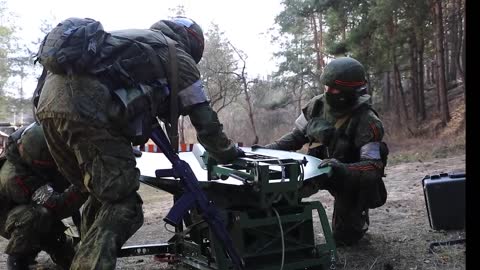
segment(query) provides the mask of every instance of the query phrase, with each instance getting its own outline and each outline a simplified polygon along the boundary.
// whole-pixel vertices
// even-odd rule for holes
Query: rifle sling
[[[167,129],[171,145],[175,153],[179,152],[178,151],[178,90],[178,67],[176,50],[175,43],[167,38],[167,42],[169,50],[169,54],[171,69],[170,75],[168,79],[170,88],[170,125]]]

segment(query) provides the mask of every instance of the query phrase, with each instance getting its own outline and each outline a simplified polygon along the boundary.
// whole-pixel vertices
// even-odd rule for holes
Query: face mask
[[[333,93],[326,92],[325,95],[326,101],[333,111],[342,112],[347,110],[354,106],[356,100],[355,93],[352,91],[341,91],[341,92],[333,94]]]

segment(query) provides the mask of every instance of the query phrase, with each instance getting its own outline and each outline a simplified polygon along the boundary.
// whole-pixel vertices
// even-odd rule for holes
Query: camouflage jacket
[[[40,204],[51,210],[55,217],[62,219],[71,215],[74,211],[78,210],[85,200],[86,196],[80,192],[77,188],[71,185],[66,180],[58,171],[53,161],[49,164],[43,160],[41,168],[30,166],[21,156],[19,152],[19,145],[14,141],[8,144],[6,150],[6,159],[0,169],[0,196],[4,205],[0,208],[4,211],[16,205],[33,203]]]
[[[324,100],[324,95],[319,95],[310,100],[304,107],[301,115],[297,118],[294,129],[274,142],[265,146],[266,148],[282,150],[300,150],[305,144],[309,144],[309,154],[322,159],[334,158],[346,164],[349,173],[344,180],[352,188],[359,190],[365,190],[372,201],[371,205],[379,205],[378,200],[384,201],[377,192],[379,188],[384,190],[384,185],[382,179],[384,165],[378,155],[371,155],[366,144],[381,142],[384,134],[383,124],[369,104],[370,96],[364,94],[348,115],[339,116],[330,111],[328,104]]]
[[[130,128],[134,122],[141,118],[140,122],[154,123],[156,117],[168,119],[169,113],[169,95],[170,87],[166,78],[160,78],[154,83],[140,83],[135,87],[112,89],[107,85],[112,85],[101,78],[86,74],[76,74],[69,76],[49,72],[44,83],[36,111],[36,115],[39,120],[50,118],[61,118],[86,124],[117,131],[129,138],[127,131],[137,132],[137,127]],[[181,43],[176,43],[176,51],[177,65],[179,114],[188,115],[197,132],[197,139],[214,158],[221,162],[232,160],[237,154],[235,144],[226,136],[216,113],[210,107],[200,79],[200,73],[194,60],[182,47]],[[111,33],[114,35],[141,40],[145,37],[155,37],[160,40],[170,39],[159,31],[142,29],[131,29]],[[172,74],[172,67],[170,61],[168,46],[159,46],[154,48],[159,61],[165,70],[158,73],[167,74]]]

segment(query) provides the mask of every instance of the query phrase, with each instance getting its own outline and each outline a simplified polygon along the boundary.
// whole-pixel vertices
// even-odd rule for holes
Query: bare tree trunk
[[[241,74],[234,73],[242,83],[243,92],[245,96],[245,100],[246,100],[249,119],[254,137],[252,144],[257,144],[259,140],[258,134],[256,128],[254,119],[253,115],[253,111],[252,104],[249,92],[248,91],[248,84],[245,69],[246,71],[246,61],[240,52],[230,43],[229,42],[230,45],[237,54],[243,63]]]
[[[391,72],[387,71],[384,73],[383,80],[383,86],[384,84],[383,91],[383,110],[386,112],[390,110],[391,106],[390,91],[391,93],[390,73]]]
[[[450,58],[449,55],[451,50],[449,40],[450,34],[449,27],[448,22],[449,24],[448,17],[448,4],[449,0],[441,0],[442,10],[442,14],[443,36],[443,40],[442,38],[443,46],[443,56],[445,76],[445,83],[449,82],[450,80],[449,76],[450,70],[450,61],[449,63]]]
[[[447,93],[445,73],[445,56],[443,44],[444,36],[444,32],[442,18],[442,0],[432,0],[434,5],[434,15],[436,24],[435,27],[436,39],[435,37],[436,44],[437,66],[437,88],[439,92],[440,101],[441,109],[441,119],[443,124],[446,125],[450,119],[449,107]]]
[[[418,99],[419,117],[421,121],[426,120],[425,98],[424,75],[424,45],[423,28],[420,28],[418,32],[418,43],[419,43],[417,47],[418,65],[418,78],[417,83],[418,83],[417,87],[418,91]]]
[[[408,122],[409,118],[408,109],[407,109],[405,96],[401,80],[401,76],[396,59],[395,55],[394,57],[395,58],[394,65],[394,76],[396,77],[395,80],[397,83],[397,89],[401,99],[401,103],[404,114],[405,120],[407,120]]]
[[[252,143],[253,144],[257,144],[259,139],[256,128],[253,115],[253,110],[252,108],[250,96],[248,92],[248,85],[245,77],[244,76],[243,83],[245,98],[248,108],[248,113],[249,119],[252,129],[254,135],[254,139]]]
[[[431,67],[429,62],[428,60],[425,66],[426,72],[425,71],[426,75],[426,81],[427,85],[431,85],[432,84],[431,79]]]
[[[436,56],[434,56],[432,61],[430,62],[431,66],[431,82],[432,84],[436,84],[436,79],[437,81],[436,76],[437,78],[436,69]]]
[[[322,13],[319,13],[319,38],[320,56],[320,65],[322,69],[326,66],[325,65],[323,53],[323,17]]]
[[[322,71],[326,64],[325,65],[323,50],[323,17],[322,13],[319,13],[319,19],[318,17],[319,23],[319,36],[318,34],[319,40],[320,58],[320,69],[321,67]],[[319,91],[320,93],[324,93],[324,84],[323,86],[320,82],[319,85]]]
[[[451,44],[450,48],[451,50],[449,54],[450,59],[449,62],[449,81],[457,80],[457,72],[456,59],[458,54],[459,46],[458,26],[457,15],[458,11],[456,5],[456,0],[453,0],[448,11],[450,20],[450,38]]]
[[[301,101],[302,103],[302,97],[304,89],[304,81],[303,76],[302,74],[300,88],[298,97],[297,102],[297,106],[296,114],[297,116],[301,114],[301,110],[302,106]]]
[[[434,82],[436,93],[436,107],[437,111],[439,111],[441,110],[440,93],[439,87],[438,80],[434,80]],[[434,79],[438,77],[438,56],[439,55],[435,54],[433,67],[432,72],[433,70],[432,75],[434,75]]]
[[[392,94],[393,100],[393,105],[395,109],[395,113],[398,117],[398,124],[401,125],[405,120],[402,116],[400,106],[401,108],[400,102],[398,81],[396,80],[395,69],[395,67],[396,63],[394,59],[392,76],[393,82],[393,96]]]
[[[317,62],[316,60],[317,74],[317,81],[318,85],[321,89],[322,94],[323,92],[323,87],[320,81],[320,75],[322,71],[322,63],[321,65],[322,58],[320,48],[320,43],[318,35],[317,25],[315,16],[315,12],[311,17],[311,20],[313,28],[314,40],[314,45],[316,54]]]
[[[449,80],[449,72],[450,74],[449,66],[450,68],[449,61],[449,56],[450,48],[448,40],[449,34],[444,27],[444,33],[443,31],[444,37],[443,41],[442,39],[444,51],[444,62],[445,68],[444,66],[445,74],[445,81],[448,82]],[[442,22],[445,22],[445,20],[446,19],[442,18]],[[444,9],[442,8],[442,10],[446,10]]]
[[[409,47],[410,61],[410,73],[412,100],[412,117],[415,123],[417,122],[419,114],[418,101],[418,85],[417,78],[418,80],[417,62],[417,58],[416,51],[417,53],[416,38],[415,31],[412,31],[409,39],[410,49]]]
[[[345,16],[343,17],[342,26],[342,41],[346,41],[346,36],[347,20],[347,16]]]
[[[464,48],[465,42],[465,38],[464,23],[465,19],[464,12],[464,8],[462,5],[462,0],[455,0],[456,19],[457,27],[457,42],[458,44],[455,59],[456,68],[462,81],[465,82],[464,66],[462,66],[462,63],[465,63],[464,57],[465,47]]]
[[[390,49],[389,53],[392,60],[393,80],[393,94],[394,100],[393,100],[395,108],[396,113],[399,119],[399,124],[401,124],[403,119],[406,124],[408,119],[408,114],[406,109],[401,82],[400,73],[398,67],[396,53],[396,44],[392,42],[390,45]],[[395,16],[392,16],[387,27],[387,31],[389,35],[391,41],[393,41],[396,33],[396,22],[397,20]],[[401,111],[403,111],[403,118],[401,112]],[[403,107],[403,109],[400,108]]]

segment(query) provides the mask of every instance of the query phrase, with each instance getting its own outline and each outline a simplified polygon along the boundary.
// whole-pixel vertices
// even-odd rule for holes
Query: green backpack
[[[141,83],[151,83],[157,80],[165,78],[165,71],[156,53],[155,48],[168,46],[167,38],[159,31],[137,29],[117,31],[110,33],[104,31],[102,24],[94,19],[69,18],[61,22],[47,34],[41,44],[35,61],[41,63],[45,69],[56,74],[88,74],[97,76],[113,90],[120,88],[134,87]]]
[[[92,19],[69,18],[61,22],[46,35],[40,46],[36,61],[38,61],[48,70],[53,73],[60,74],[83,73],[89,69],[93,63],[94,59],[100,52],[99,48],[103,43],[108,34],[104,31],[101,23]]]

